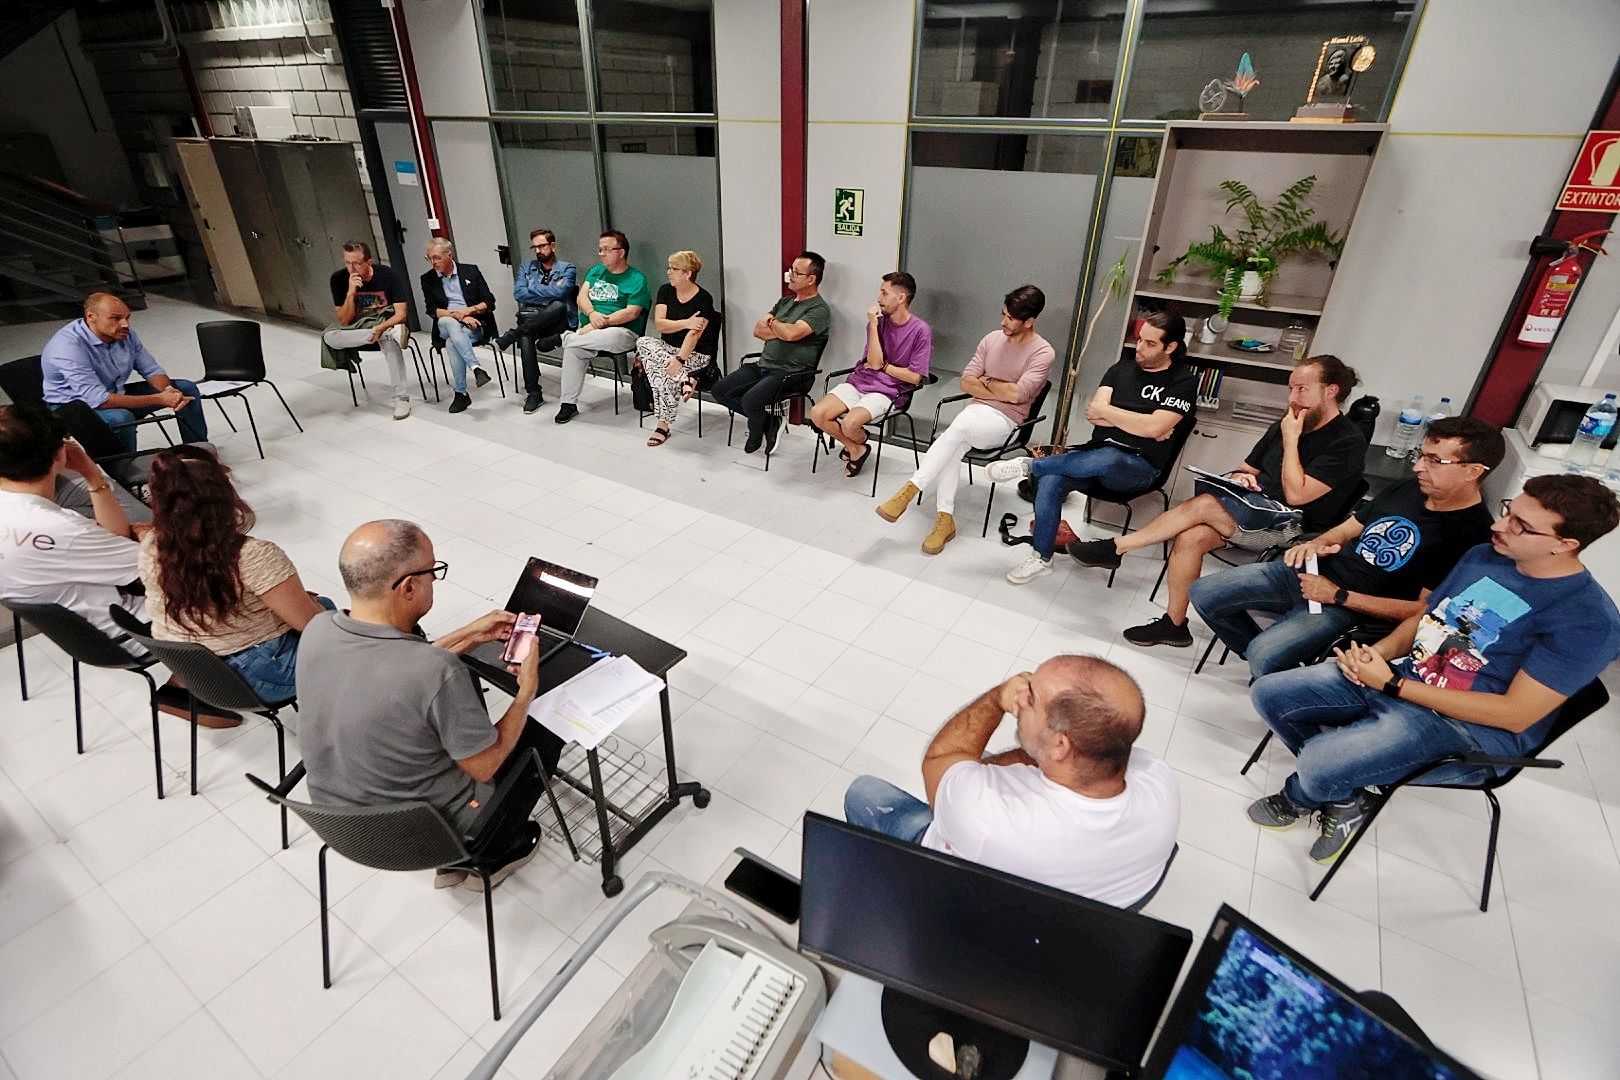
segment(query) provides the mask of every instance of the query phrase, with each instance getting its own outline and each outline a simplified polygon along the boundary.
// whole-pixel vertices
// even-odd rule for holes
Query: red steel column
[[[1468,414],[1505,429],[1513,422],[1537,379],[1552,346],[1521,345],[1516,339],[1547,266],[1562,253],[1544,256],[1532,256],[1513,300],[1510,313],[1475,384]],[[1560,240],[1569,240],[1588,231],[1610,229],[1616,215],[1607,213],[1553,210],[1541,233]],[[1620,129],[1620,65],[1618,65],[1590,127],[1596,130]],[[1583,272],[1589,273],[1594,254],[1581,255]],[[1579,300],[1578,290],[1571,304]]]
[[[402,4],[395,2],[388,5],[409,105],[412,133],[420,166],[429,219],[438,223],[431,231],[434,237],[450,237],[450,224],[431,131],[421,100],[421,92],[415,69]]]
[[[805,0],[781,0],[781,180],[781,234],[782,266],[786,267],[805,247],[807,130],[807,44]]]

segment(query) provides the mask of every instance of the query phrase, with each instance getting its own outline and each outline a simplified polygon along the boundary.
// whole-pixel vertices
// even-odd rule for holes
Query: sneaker
[[[532,414],[538,410],[543,401],[542,394],[537,390],[528,392],[523,403],[522,410],[524,414]]]
[[[471,399],[468,394],[460,392],[456,392],[448,409],[449,413],[453,414],[465,411],[471,405]]]
[[[435,890],[452,888],[462,884],[469,875],[465,870],[453,869],[440,869],[435,872],[434,885]]]
[[[1366,808],[1361,798],[1357,797],[1346,803],[1324,805],[1316,813],[1321,829],[1319,837],[1312,843],[1309,857],[1320,863],[1330,863],[1336,860],[1364,822]]]
[[[767,455],[774,452],[782,421],[780,417],[770,415],[767,419],[764,435],[764,445]]]
[[[539,351],[548,352],[558,349],[561,345],[561,335],[550,335],[537,340],[536,344]]]
[[[1248,808],[1247,813],[1249,820],[1260,827],[1276,830],[1285,830],[1299,823],[1310,815],[1311,811],[1294,803],[1283,791],[1254,801]]]
[[[577,405],[564,403],[559,408],[558,412],[554,418],[554,422],[558,424],[565,424],[569,422],[578,415],[579,411]]]
[[[518,341],[520,334],[516,327],[505,332],[498,336],[495,343],[502,349],[507,349],[511,347]]]
[[[484,388],[491,380],[491,376],[480,366],[472,368],[475,381],[476,388]]]
[[[762,445],[764,440],[764,429],[757,433],[751,432],[748,434],[743,447],[744,452],[748,454],[752,454],[758,451]]]
[[[1053,568],[1050,560],[1041,558],[1039,554],[1031,548],[1020,563],[1006,573],[1006,580],[1013,584],[1020,585],[1028,583],[1038,577],[1053,573]]]
[[[1027,457],[1023,457],[1010,460],[991,462],[985,469],[986,475],[994,482],[999,483],[1030,478],[1029,466],[1032,459]]]
[[[939,554],[947,543],[956,536],[953,514],[945,512],[937,512],[935,527],[922,542],[921,549],[925,555],[933,556]]]
[[[541,830],[538,823],[531,821],[527,825],[527,850],[489,874],[489,887],[493,890],[520,868],[533,860],[538,852],[541,835]],[[477,874],[468,874],[465,884],[471,891],[484,892],[484,881]]]
[[[1104,538],[1097,540],[1075,540],[1067,544],[1063,550],[1083,566],[1111,569],[1116,569],[1121,565],[1122,557],[1115,549],[1113,539]]]
[[[1167,645],[1180,648],[1191,646],[1193,641],[1187,623],[1175,624],[1166,613],[1148,623],[1122,631],[1124,638],[1132,644],[1144,647]],[[1103,544],[1111,541],[1098,541]]]
[[[392,416],[394,420],[402,420],[409,417],[411,413],[411,406],[409,400],[397,400],[393,404]]]
[[[892,496],[888,500],[876,507],[876,513],[886,521],[893,523],[905,512],[920,493],[916,485],[908,481]]]

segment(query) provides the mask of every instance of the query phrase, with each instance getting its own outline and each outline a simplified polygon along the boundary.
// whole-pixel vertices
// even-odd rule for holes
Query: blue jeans
[[[1188,593],[1193,607],[1227,647],[1250,662],[1251,680],[1309,662],[1348,629],[1363,621],[1354,611],[1326,604],[1320,614],[1311,614],[1299,586],[1299,572],[1279,559],[1227,569],[1194,581]],[[1279,617],[1262,631],[1250,613],[1260,613]]]
[[[877,777],[865,775],[855,778],[846,792],[844,802],[846,822],[909,843],[919,843],[934,818],[929,806],[898,787]]]
[[[1032,544],[1038,554],[1049,561],[1053,556],[1063,503],[1068,494],[1087,485],[1088,481],[1100,480],[1109,491],[1123,494],[1146,489],[1157,475],[1157,469],[1143,457],[1113,446],[1103,446],[1031,460],[1029,469],[1036,483],[1035,516]]]
[[[239,674],[267,705],[277,706],[296,698],[295,666],[300,637],[299,631],[289,629],[278,636],[224,657],[225,662]],[[335,610],[335,602],[323,596],[315,599],[325,610]]]
[[[449,316],[437,319],[437,329],[445,344],[445,351],[448,358],[453,391],[462,394],[467,393],[467,370],[479,366],[473,350],[475,345],[481,343],[483,336],[482,327],[474,329]]]
[[[1362,787],[1394,783],[1421,765],[1448,754],[1480,750],[1468,724],[1442,716],[1432,710],[1386,696],[1376,689],[1357,686],[1344,677],[1332,661],[1310,667],[1273,673],[1253,682],[1250,696],[1261,717],[1296,757],[1296,770],[1285,782],[1283,792],[1297,805],[1308,808],[1349,801]],[[1449,765],[1424,778],[1429,783],[1479,782],[1492,774],[1487,767]]]
[[[196,384],[190,380],[172,379],[172,385],[194,400],[175,414],[183,441],[187,443],[207,441],[207,426]],[[134,452],[138,446],[138,428],[131,426],[136,419],[146,417],[158,411],[160,407],[149,406],[133,410],[118,408],[103,408],[96,410],[101,420],[107,424],[127,452]],[[131,382],[120,392],[132,395],[156,394],[156,388],[145,382]]]

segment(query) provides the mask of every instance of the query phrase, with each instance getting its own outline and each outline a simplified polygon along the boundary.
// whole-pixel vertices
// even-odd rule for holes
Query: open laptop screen
[[[542,632],[570,638],[575,635],[594,594],[598,578],[531,556],[506,605],[506,610],[516,614],[540,614]]]

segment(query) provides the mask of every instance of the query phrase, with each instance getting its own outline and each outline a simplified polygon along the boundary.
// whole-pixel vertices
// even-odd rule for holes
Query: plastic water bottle
[[[1391,435],[1390,443],[1386,449],[1387,456],[1398,459],[1408,457],[1418,443],[1421,429],[1424,425],[1425,419],[1423,396],[1419,394],[1401,411]]]
[[[1431,424],[1438,420],[1449,418],[1452,414],[1451,398],[1447,397],[1442,397],[1435,409],[1424,417],[1415,449],[1420,448],[1423,440],[1427,438],[1428,430]]]
[[[1592,464],[1597,450],[1614,429],[1620,409],[1616,404],[1616,394],[1607,393],[1603,400],[1590,407],[1583,418],[1569,448],[1564,457],[1564,467],[1567,472],[1583,472]]]

